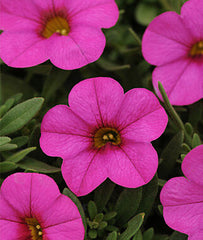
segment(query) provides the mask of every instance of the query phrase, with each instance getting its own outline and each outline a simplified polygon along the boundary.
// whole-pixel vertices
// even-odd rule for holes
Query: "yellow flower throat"
[[[43,234],[42,229],[38,221],[34,218],[25,218],[25,221],[28,226],[28,227],[30,231],[32,240],[42,240],[42,238]]]
[[[194,44],[192,47],[190,51],[190,55],[191,57],[202,56],[203,54],[203,40],[201,41],[200,41]]]

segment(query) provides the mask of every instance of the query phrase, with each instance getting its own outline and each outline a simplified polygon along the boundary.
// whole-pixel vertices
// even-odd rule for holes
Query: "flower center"
[[[42,32],[43,33],[41,33],[43,37],[47,38],[51,37],[54,33],[57,33],[64,36],[67,36],[70,31],[70,28],[68,23],[66,19],[60,16],[55,16],[54,18],[48,19]]]
[[[190,52],[190,56],[194,57],[203,55],[203,40],[201,41],[200,41],[194,44],[191,49]]]
[[[38,221],[34,218],[25,218],[25,221],[28,226],[29,229],[31,233],[31,239],[34,240],[42,240],[42,236],[43,234],[42,229]]]
[[[96,148],[100,148],[106,144],[106,143],[110,143],[114,145],[119,145],[121,142],[120,134],[119,133],[116,129],[112,128],[101,128],[95,133],[94,138],[94,144]]]

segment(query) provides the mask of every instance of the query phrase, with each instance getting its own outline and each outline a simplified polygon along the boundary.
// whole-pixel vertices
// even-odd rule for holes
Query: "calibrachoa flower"
[[[105,37],[100,28],[109,28],[116,24],[119,13],[117,6],[114,0],[37,0],[0,0],[0,7],[1,11],[0,18],[0,29],[4,31],[0,36],[0,56],[5,63],[12,67],[30,67],[41,63],[49,59],[56,66],[63,69],[76,69],[95,61],[101,56],[105,46]]]
[[[161,98],[161,95],[158,90],[158,81],[160,81],[165,89],[170,101],[174,105],[185,105],[194,103],[203,97],[203,17],[203,1],[197,0],[190,0],[183,5],[181,11],[181,15],[174,12],[166,12],[155,18],[149,25],[143,37],[142,46],[142,51],[145,58],[149,63],[157,66],[153,73],[153,84],[156,91]]]
[[[43,174],[31,173],[15,173],[17,174],[10,175],[3,183],[1,187],[0,198],[0,227],[1,239],[6,240],[25,240],[29,239],[36,240],[84,240],[84,229],[81,217],[77,208],[73,202],[66,196],[60,193],[57,185],[51,178]]]
[[[149,182],[156,172],[158,161],[157,154],[150,142],[160,136],[163,132],[167,124],[167,115],[154,94],[145,89],[133,89],[124,94],[123,90],[119,83],[112,79],[100,77],[85,80],[77,84],[71,91],[68,98],[69,106],[63,105],[59,105],[49,110],[42,121],[41,130],[40,146],[45,153],[50,156],[58,156],[63,158],[62,171],[63,176],[67,184],[72,191],[79,196],[87,194],[94,189],[108,177],[114,182],[124,187],[135,188],[143,185]]]
[[[171,228],[189,235],[188,240],[203,240],[203,145],[200,145],[189,152],[185,157],[182,164],[182,171],[186,177],[178,177],[170,179],[164,186],[161,192],[160,198],[163,206],[163,210],[164,218],[166,222]]]

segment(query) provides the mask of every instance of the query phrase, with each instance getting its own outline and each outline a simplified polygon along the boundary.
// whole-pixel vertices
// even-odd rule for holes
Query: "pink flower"
[[[107,178],[120,185],[125,187],[134,188],[141,186],[149,182],[156,172],[158,161],[157,154],[150,142],[158,138],[163,132],[167,124],[167,115],[154,94],[145,89],[133,89],[124,94],[123,90],[119,83],[112,79],[100,77],[85,80],[77,84],[71,91],[68,98],[69,106],[63,105],[58,105],[48,111],[42,122],[40,144],[43,151],[50,156],[58,156],[63,158],[62,171],[63,176],[68,186],[73,192],[79,196],[87,194],[93,190]]]
[[[158,90],[158,81],[160,81],[165,89],[170,101],[174,105],[185,105],[194,103],[203,97],[203,78],[202,80],[203,72],[203,1],[195,0],[189,0],[182,7],[180,16],[174,12],[166,12],[155,18],[148,27],[143,37],[142,46],[142,51],[145,58],[149,63],[157,66],[152,75],[154,87],[160,98],[161,96]]]
[[[100,28],[109,28],[116,24],[119,13],[117,6],[114,0],[37,0],[0,0],[0,7],[1,11],[0,18],[0,29],[4,30],[0,37],[0,56],[5,63],[12,67],[30,67],[41,63],[49,59],[55,65],[60,68],[69,70],[79,68],[95,61],[101,56],[105,46],[105,37]]]
[[[189,235],[189,240],[203,240],[203,145],[200,145],[189,152],[185,157],[182,164],[182,171],[186,177],[176,177],[169,180],[164,186],[161,192],[160,198],[163,206],[163,212],[165,221],[167,225],[176,230],[184,233]]]
[[[60,193],[57,185],[51,178],[45,175],[34,173],[17,173],[9,176],[2,184],[0,195],[0,231],[2,240],[25,240],[29,239],[36,240],[64,240],[68,239],[73,240],[84,240],[84,229],[81,217],[77,208],[73,202],[66,196]]]

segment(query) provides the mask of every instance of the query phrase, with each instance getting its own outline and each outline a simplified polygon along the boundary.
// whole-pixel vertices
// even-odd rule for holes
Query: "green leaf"
[[[144,232],[143,235],[143,240],[153,240],[154,233],[154,229],[152,228],[150,228]]]
[[[12,144],[8,143],[9,144],[5,144],[1,146],[0,147],[0,152],[5,151],[13,150],[17,148],[18,146],[16,144]]]
[[[158,180],[156,174],[153,179],[147,184],[142,187],[142,198],[140,202],[139,208],[138,208],[137,212],[144,212],[145,214],[145,219],[147,218],[150,212],[156,198],[158,191]]]
[[[126,230],[121,234],[119,240],[130,240],[131,236],[132,238],[140,228],[144,220],[144,216],[145,214],[143,213],[141,213],[139,214],[134,217],[128,222],[128,226]]]
[[[138,22],[139,23],[145,26],[146,26],[159,14],[159,10],[155,5],[147,3],[139,3],[136,8],[135,11],[135,18]]]
[[[16,169],[17,167],[18,166],[14,163],[10,162],[3,161],[5,162],[0,162],[0,173],[4,173],[12,171]]]
[[[124,189],[120,195],[116,203],[115,210],[117,213],[116,221],[119,226],[121,226],[125,224],[129,219],[135,215],[140,203],[142,196],[142,188],[136,188],[134,189]]]
[[[27,155],[31,152],[37,149],[35,148],[37,147],[32,147],[25,149],[18,152],[12,155],[5,160],[8,161],[18,163],[20,161]]]
[[[19,136],[21,137],[17,137],[13,139],[12,139],[11,143],[14,144],[16,144],[18,147],[19,148],[23,146],[28,143],[29,137],[27,136]]]
[[[64,188],[63,193],[63,194],[67,196],[74,202],[78,209],[82,218],[83,223],[85,230],[85,235],[87,230],[87,225],[86,218],[83,208],[79,200],[75,194],[67,188]]]
[[[27,170],[30,170],[42,173],[53,173],[60,172],[61,170],[61,169],[47,164],[43,162],[36,160],[32,158],[26,157],[26,159],[21,161],[17,164],[20,168]]]
[[[94,201],[96,204],[98,211],[98,212],[102,212],[104,208],[108,202],[112,194],[115,187],[115,184],[108,179],[98,187],[95,191],[94,197]]]
[[[10,134],[20,129],[21,128],[29,121],[35,116],[42,106],[44,99],[42,98],[33,98],[19,104],[14,107],[8,112],[6,113],[0,121],[1,130],[0,131],[0,135]]]
[[[106,221],[102,221],[99,225],[98,230],[102,230],[107,227],[108,223]]]
[[[117,240],[117,233],[118,232],[114,231],[112,232],[108,235],[106,240]]]
[[[10,142],[11,140],[11,138],[4,136],[2,137],[0,137],[0,146],[1,146]]]
[[[142,233],[140,229],[134,236],[132,240],[143,240]]]
[[[187,240],[188,238],[188,236],[182,233],[175,231],[174,231],[170,237],[170,239],[168,240]]]
[[[179,157],[181,153],[182,149],[182,145],[184,137],[184,135],[182,131],[179,131],[170,141],[161,154],[161,162],[159,166],[158,172],[159,174],[159,178],[163,179],[169,176],[173,171],[176,164],[176,161]]]
[[[192,147],[194,148],[202,144],[201,141],[201,140],[198,134],[196,133],[193,134],[192,143]]]
[[[108,221],[114,218],[117,214],[117,212],[113,211],[115,212],[109,212],[105,214],[103,220]]]
[[[88,236],[92,239],[96,239],[97,237],[97,231],[93,229],[90,229],[88,232]]]
[[[91,220],[93,220],[97,214],[97,207],[95,203],[93,202],[95,201],[89,201],[88,204],[88,212]]]
[[[102,222],[103,218],[104,218],[104,214],[103,213],[99,213],[95,216],[94,221],[95,221],[99,223]]]
[[[13,105],[15,101],[13,98],[10,98],[7,100],[6,101],[4,104],[4,106],[3,104],[0,108],[0,117],[2,117]]]

